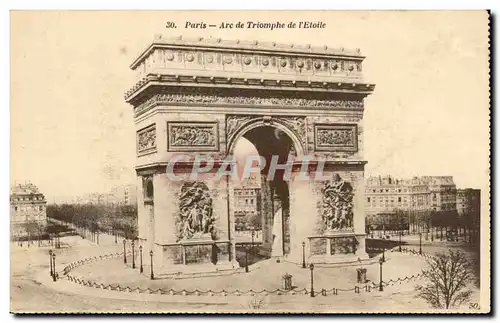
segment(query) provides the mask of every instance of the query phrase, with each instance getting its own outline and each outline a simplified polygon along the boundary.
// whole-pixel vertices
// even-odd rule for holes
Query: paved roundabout
[[[237,296],[286,296],[311,297],[311,271],[295,264],[284,262],[278,262],[270,259],[251,266],[248,273],[241,269],[231,275],[204,277],[198,277],[186,279],[159,278],[152,280],[148,277],[150,268],[145,266],[143,274],[139,274],[139,265],[133,270],[129,264],[123,264],[123,253],[110,253],[110,254],[92,257],[69,263],[59,274],[59,280],[53,286],[63,283],[68,288],[73,289],[71,285],[85,288],[86,292],[116,292],[136,298],[137,295],[218,297]],[[337,267],[333,268],[316,265],[313,274],[313,293],[314,297],[325,296],[335,296],[342,294],[380,293],[379,288],[380,265],[376,262],[362,266],[367,269],[367,282],[363,284],[357,283],[356,270],[360,266]],[[395,283],[409,283],[407,287],[413,289],[412,283],[421,279],[421,275],[417,268],[425,267],[425,258],[412,253],[386,252],[386,261],[383,266],[383,285],[388,288]],[[283,275],[292,275],[292,289],[284,289]]]

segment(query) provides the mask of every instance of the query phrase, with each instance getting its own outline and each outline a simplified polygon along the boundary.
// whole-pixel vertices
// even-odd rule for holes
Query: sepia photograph
[[[487,314],[491,312],[490,145],[490,12],[484,11],[10,11],[10,312],[14,314],[138,314],[413,314]]]

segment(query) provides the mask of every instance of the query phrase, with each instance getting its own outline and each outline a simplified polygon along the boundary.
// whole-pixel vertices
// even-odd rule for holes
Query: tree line
[[[391,212],[383,212],[376,214],[366,216],[366,232],[369,233],[374,230],[386,232],[386,231],[394,233],[404,232],[408,234],[413,233],[431,233],[431,239],[434,239],[433,232],[436,232],[436,239],[439,233],[440,239],[447,237],[451,234],[455,236],[462,236],[469,240],[472,245],[479,241],[479,215],[474,212],[470,212],[460,215],[458,214],[457,210],[449,210],[433,211],[435,210],[421,211],[395,210]]]
[[[137,205],[116,205],[94,204],[54,204],[47,206],[47,217],[67,223],[73,224],[80,235],[90,235],[93,239],[101,232],[105,232],[112,235],[124,237],[129,240],[137,236]]]

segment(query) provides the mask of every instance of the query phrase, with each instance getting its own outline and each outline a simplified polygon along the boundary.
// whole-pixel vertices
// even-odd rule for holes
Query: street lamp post
[[[124,261],[125,265],[127,263],[126,252],[126,239],[124,239],[123,242],[123,247],[124,257]]]
[[[379,291],[383,291],[383,280],[382,280],[383,278],[382,269],[384,261],[381,257],[379,260],[380,268],[380,276]]]
[[[248,263],[248,258],[249,248],[247,245],[245,248],[245,272],[249,273],[247,272],[249,272]]]
[[[402,241],[401,241],[402,239],[402,233],[400,229],[399,236],[399,252],[402,252],[402,245],[401,247]]]
[[[135,245],[134,240],[133,238],[131,243],[132,249],[132,268],[135,269]]]
[[[422,252],[422,234],[420,231],[419,236],[419,253],[421,256]]]
[[[251,261],[253,262],[254,246],[255,230],[254,226],[253,228],[252,226],[251,231],[252,242],[251,249]]]
[[[151,249],[150,254],[150,260],[151,268],[150,279],[153,280],[154,278],[153,263],[153,252]]]
[[[313,277],[314,264],[311,263],[310,265],[311,279],[311,287],[310,296],[313,297],[314,297],[314,275]]]
[[[56,280],[56,257],[55,253],[52,253],[53,269],[53,275],[52,275],[54,283]]]
[[[50,271],[50,276],[53,276],[53,272],[52,259],[52,250],[49,250],[49,255]]]
[[[302,261],[303,259],[302,264],[302,268],[306,268],[305,255],[305,242],[302,242],[302,247],[303,255],[302,259],[303,257]]]
[[[142,245],[139,246],[140,256],[140,272],[142,275],[143,271],[143,266],[142,255],[143,249]]]
[[[383,252],[382,261],[385,262],[386,261],[385,256],[385,246],[383,246]]]

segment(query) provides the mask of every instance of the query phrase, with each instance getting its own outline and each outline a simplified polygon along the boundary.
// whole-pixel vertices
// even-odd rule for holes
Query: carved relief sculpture
[[[213,122],[199,123],[190,123],[176,122],[172,123],[168,122],[168,143],[169,151],[218,151],[218,134],[217,123]]]
[[[281,117],[277,118],[277,121],[280,122],[292,130],[297,136],[301,143],[302,143],[303,147],[306,147],[306,128],[305,117],[295,117],[291,116],[293,117]]]
[[[195,237],[208,237],[214,240],[215,236],[215,219],[213,215],[212,199],[210,195],[208,187],[202,182],[185,182],[181,189],[179,200],[179,213],[176,226],[177,226],[177,241],[189,239]]]
[[[147,111],[156,104],[162,103],[191,104],[195,103],[204,104],[223,104],[246,105],[252,106],[256,105],[265,106],[287,106],[332,108],[351,109],[363,109],[363,102],[358,100],[313,99],[309,98],[297,98],[282,96],[269,97],[247,96],[232,96],[199,94],[186,91],[182,93],[167,93],[157,94],[145,101],[137,105],[134,112],[137,116]]]
[[[145,154],[156,151],[156,128],[154,124],[150,126],[148,126],[148,127],[138,131],[137,134],[137,151],[139,155]]]
[[[226,135],[229,143],[231,141],[230,140],[236,132],[244,126],[244,125],[253,120],[257,120],[259,118],[254,116],[238,115],[231,115],[226,118]]]
[[[343,180],[338,174],[334,174],[331,180],[325,183],[321,191],[323,205],[322,218],[326,226],[326,231],[335,231],[348,230],[353,228],[353,202],[354,192],[351,184]]]
[[[317,124],[314,126],[315,146],[315,150],[320,151],[357,151],[357,125],[328,124]]]
[[[356,237],[337,237],[330,240],[331,246],[330,250],[332,255],[337,254],[348,254],[352,253],[355,254],[357,249],[358,243]]]
[[[285,126],[295,133],[295,134],[304,147],[306,147],[306,138],[305,117],[289,116],[274,116],[270,119],[271,125],[274,123],[279,123]],[[226,129],[227,141],[228,143],[232,142],[235,134],[246,125],[250,123],[258,120],[262,120],[262,116],[231,115],[229,115],[226,120]]]

